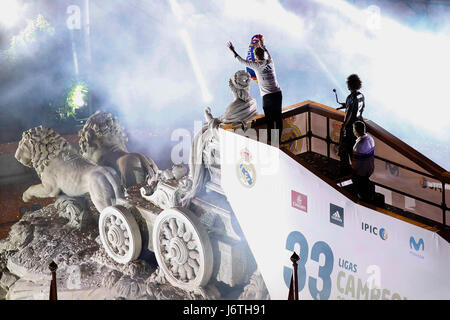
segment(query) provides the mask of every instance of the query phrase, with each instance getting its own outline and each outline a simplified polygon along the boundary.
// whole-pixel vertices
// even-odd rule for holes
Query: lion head
[[[40,177],[43,171],[50,161],[65,151],[72,152],[74,151],[70,145],[65,139],[52,129],[43,126],[39,126],[23,133],[22,138],[15,153],[15,157],[19,162],[28,167],[34,168],[39,176]]]
[[[250,99],[249,93],[250,87],[250,75],[247,71],[243,70],[239,70],[230,78],[229,82],[229,86],[235,97],[235,99],[240,99],[246,102]]]
[[[128,152],[125,144],[128,140],[128,138],[124,131],[124,129],[120,124],[117,118],[110,113],[105,111],[98,111],[91,116],[90,116],[83,128],[79,132],[79,144],[82,156],[94,162],[96,158],[94,154],[102,148],[117,149]]]

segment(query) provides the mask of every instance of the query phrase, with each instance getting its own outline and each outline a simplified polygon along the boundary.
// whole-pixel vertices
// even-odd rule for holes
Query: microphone
[[[335,94],[337,103],[341,105],[342,106],[336,109],[337,110],[341,110],[346,108],[345,103],[342,103],[338,101],[338,98],[336,89],[333,89],[333,91]]]

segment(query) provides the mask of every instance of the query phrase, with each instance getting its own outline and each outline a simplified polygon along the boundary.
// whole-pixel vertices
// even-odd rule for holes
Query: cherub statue
[[[156,163],[151,158],[139,153],[129,153],[125,145],[128,139],[122,127],[115,116],[108,112],[102,111],[98,111],[89,118],[83,128],[79,133],[80,138],[79,143],[82,156],[95,164],[112,167],[121,177],[122,184],[125,188],[144,183],[148,177],[155,175],[158,170]]]

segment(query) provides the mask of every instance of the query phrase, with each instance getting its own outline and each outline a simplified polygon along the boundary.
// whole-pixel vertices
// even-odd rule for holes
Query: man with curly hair
[[[269,143],[271,140],[271,132],[275,124],[278,131],[278,142],[281,142],[282,128],[283,123],[282,120],[282,91],[277,80],[275,66],[271,56],[261,40],[260,45],[255,50],[255,57],[256,61],[251,61],[243,59],[236,52],[232,43],[228,42],[228,47],[240,63],[254,70],[257,77],[259,87],[263,102],[263,108],[267,122],[268,138]],[[267,53],[267,59],[265,59],[265,53]]]
[[[365,100],[363,94],[359,90],[361,89],[362,83],[358,75],[356,74],[351,74],[347,79],[347,85],[348,89],[351,93],[347,98],[345,103],[346,111],[344,121],[342,125],[340,141],[338,154],[340,158],[341,173],[346,174],[351,172],[350,159],[353,153],[353,147],[357,139],[353,132],[353,124],[358,120],[362,120],[362,114],[365,108]]]

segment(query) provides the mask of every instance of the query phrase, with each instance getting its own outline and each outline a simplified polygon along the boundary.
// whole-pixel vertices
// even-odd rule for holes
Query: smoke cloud
[[[170,149],[180,141],[171,141],[171,133],[181,127],[193,133],[195,121],[203,121],[203,109],[209,105],[215,117],[221,115],[233,98],[228,88],[228,80],[237,70],[246,69],[236,61],[226,46],[227,41],[232,41],[238,53],[245,58],[251,36],[263,33],[267,47],[274,59],[279,82],[283,90],[283,107],[309,99],[335,107],[333,88],[337,88],[341,101],[348,94],[344,80],[350,73],[358,73],[363,81],[363,92],[366,97],[366,116],[412,146],[443,167],[449,169],[450,122],[445,86],[450,67],[447,61],[450,54],[448,14],[443,10],[431,12],[438,23],[431,24],[425,17],[414,26],[398,22],[387,9],[374,6],[359,8],[341,0],[326,1],[322,0],[292,1],[263,0],[191,1],[184,0],[152,1],[90,0],[90,8],[92,63],[90,69],[90,83],[98,98],[96,107],[116,113],[125,128],[149,128],[156,136],[134,137],[141,141],[139,148],[154,157],[170,158]],[[60,68],[72,73],[73,59],[69,49]],[[250,94],[257,100],[259,113],[263,113],[260,95],[256,84],[252,84]],[[58,9],[61,21],[67,19],[66,6]],[[68,31],[57,30],[56,38],[67,38]],[[78,41],[80,52],[83,52],[82,41]],[[20,90],[10,94],[19,94]]]

